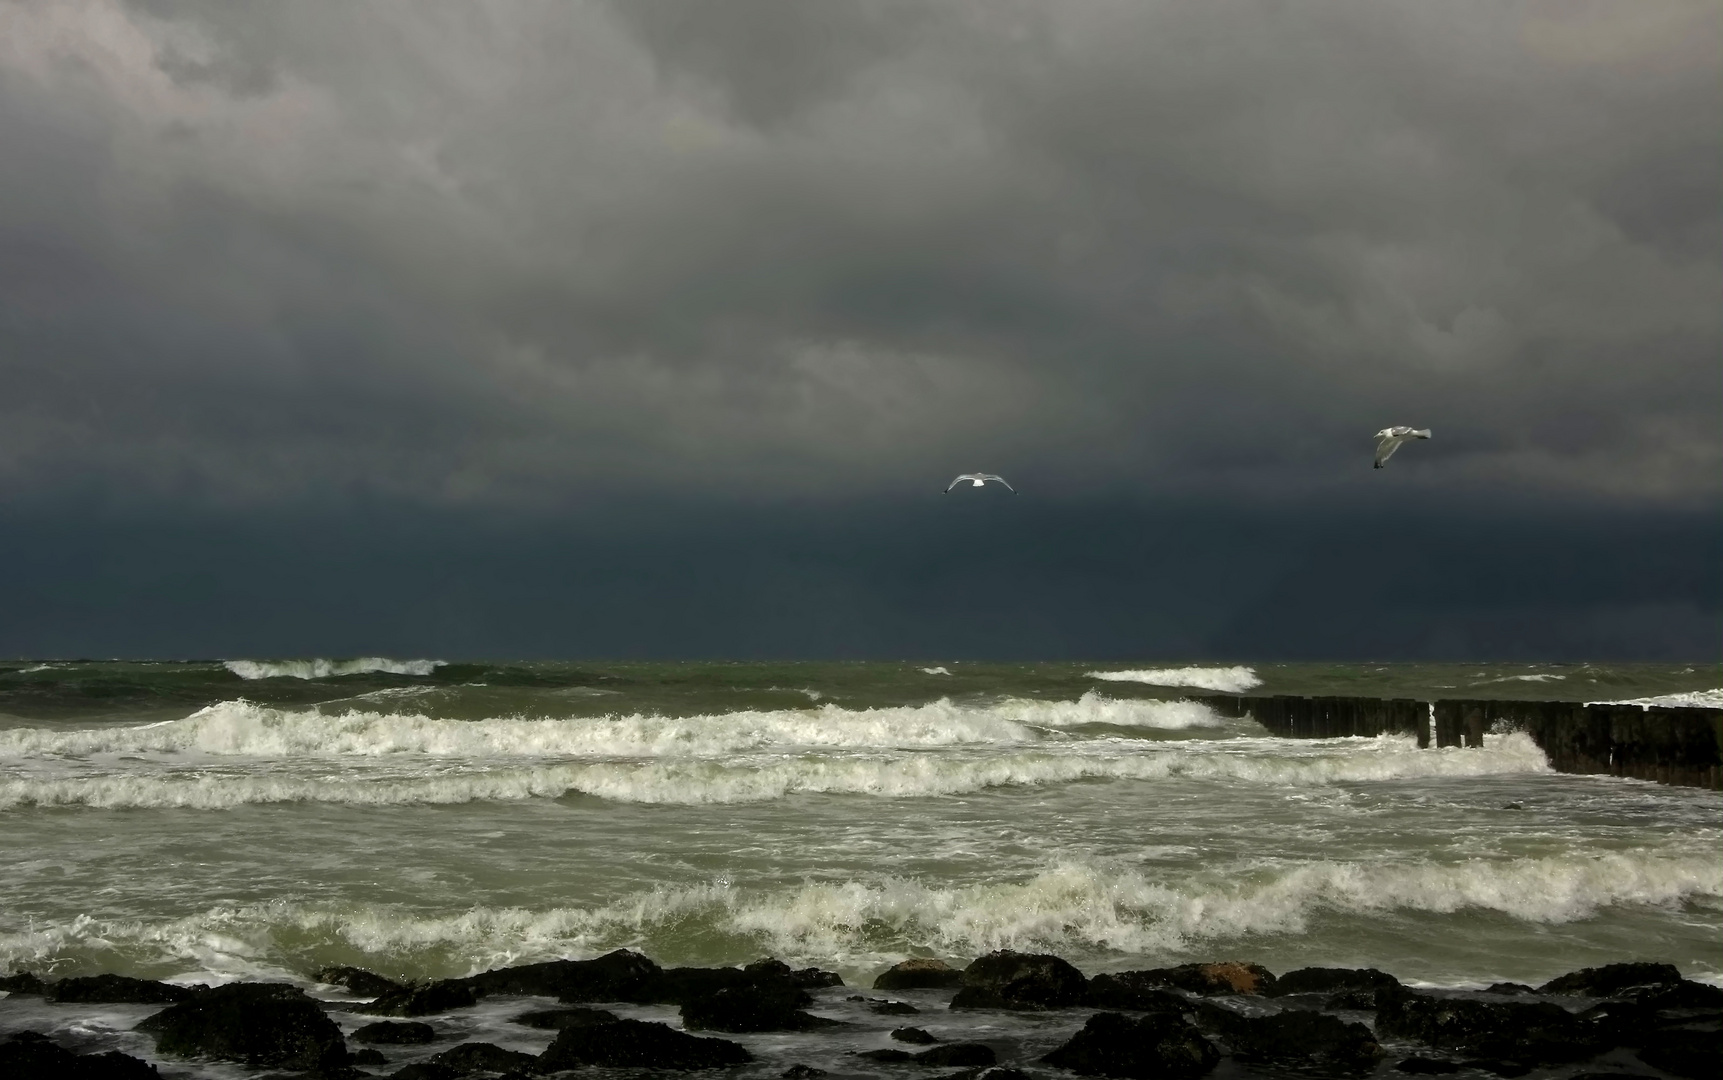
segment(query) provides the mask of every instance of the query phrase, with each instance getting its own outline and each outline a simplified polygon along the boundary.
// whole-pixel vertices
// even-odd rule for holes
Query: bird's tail
[[[1411,434],[1415,437],[1421,439],[1430,439],[1432,434],[1431,429],[1423,429],[1419,430],[1414,430]]]

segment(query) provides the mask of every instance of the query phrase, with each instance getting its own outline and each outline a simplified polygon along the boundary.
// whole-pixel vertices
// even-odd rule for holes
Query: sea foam
[[[424,659],[396,660],[379,657],[368,657],[348,660],[311,659],[273,661],[237,660],[224,661],[224,666],[231,672],[245,680],[260,680],[274,678],[293,678],[308,680],[359,674],[381,673],[418,676],[430,675],[439,667],[447,665],[445,661]]]
[[[1161,686],[1198,688],[1239,694],[1262,684],[1253,669],[1242,666],[1228,667],[1193,667],[1112,671],[1092,671],[1085,673],[1088,677],[1109,681],[1142,683]]]

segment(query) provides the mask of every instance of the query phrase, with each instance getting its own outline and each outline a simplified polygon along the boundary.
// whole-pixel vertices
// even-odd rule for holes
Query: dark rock
[[[537,1062],[539,1072],[550,1072],[590,1065],[620,1067],[690,1070],[727,1067],[747,1063],[754,1059],[744,1047],[728,1040],[692,1036],[661,1023],[624,1019],[611,1024],[565,1028]]]
[[[817,989],[841,986],[845,985],[842,978],[838,973],[827,971],[813,967],[797,970],[792,973],[792,980],[798,985],[806,989]]]
[[[886,1001],[870,1004],[869,1011],[882,1015],[912,1015],[919,1014],[920,1010],[914,1006],[902,1001]]]
[[[976,959],[962,972],[962,987],[951,1001],[950,1008],[1050,1009],[1079,1006],[1085,1002],[1087,981],[1080,971],[1059,957],[1047,954],[1025,954],[1008,951],[997,951]]]
[[[1618,1072],[1580,1072],[1572,1075],[1566,1080],[1655,1080],[1650,1074],[1642,1074]]]
[[[1154,1080],[1191,1080],[1210,1071],[1220,1059],[1219,1051],[1193,1026],[1176,1015],[1155,1012],[1139,1017],[1128,1017],[1120,1013],[1104,1012],[1091,1016],[1081,1032],[1040,1060],[1081,1074]]]
[[[472,986],[465,980],[441,980],[427,984],[403,986],[379,996],[367,1004],[355,1007],[353,1011],[370,1015],[403,1016],[431,1015],[476,1005],[478,998]]]
[[[392,1080],[453,1080],[458,1075],[449,1068],[428,1061],[412,1063],[397,1070],[389,1075]]]
[[[1439,1075],[1461,1071],[1465,1067],[1453,1061],[1419,1056],[1412,1056],[1399,1061],[1395,1066],[1398,1071],[1416,1075]]]
[[[560,960],[493,970],[463,979],[479,995],[549,996],[570,1003],[619,1001],[624,1002],[647,1003],[654,1001],[654,985],[662,973],[658,965],[643,955],[629,950],[617,950],[603,956],[583,961]]]
[[[1295,970],[1279,977],[1265,993],[1269,996],[1280,996],[1309,993],[1335,994],[1340,992],[1361,990],[1374,991],[1384,986],[1400,986],[1399,980],[1391,975],[1373,968],[1359,969],[1310,967]]]
[[[420,1022],[381,1021],[365,1025],[355,1030],[349,1038],[362,1043],[386,1045],[420,1045],[432,1042],[436,1037],[436,1031],[431,1025]]]
[[[1100,974],[1089,980],[1085,1003],[1092,1007],[1113,1010],[1123,1009],[1143,1011],[1181,1013],[1191,1011],[1192,1002],[1165,988],[1165,984],[1154,980],[1141,978],[1143,972],[1124,972],[1117,974]]]
[[[1683,979],[1678,982],[1658,984],[1637,988],[1628,996],[1640,1005],[1652,1010],[1681,1009],[1712,1009],[1723,1008],[1723,987],[1714,986]]]
[[[114,1003],[169,1004],[190,999],[197,991],[187,987],[111,974],[73,977],[46,984],[41,992],[47,1001],[66,1003]]]
[[[374,1048],[366,1047],[352,1054],[350,1059],[353,1064],[359,1066],[380,1066],[387,1065],[390,1059]]]
[[[1013,1067],[980,1067],[945,1075],[941,1080],[1033,1080],[1032,1075]]]
[[[158,1053],[175,1056],[209,1056],[242,1062],[250,1066],[307,1069],[344,1064],[347,1056],[341,1031],[317,1003],[293,987],[282,984],[237,983],[211,988],[142,1020],[135,1029],[154,1035]]]
[[[804,989],[817,989],[844,985],[841,976],[834,972],[826,971],[813,967],[793,971],[788,965],[774,959],[766,959],[750,964],[743,968],[743,972],[755,981],[784,981]]]
[[[1290,1010],[1269,1016],[1249,1017],[1207,1004],[1198,1012],[1198,1025],[1217,1032],[1231,1046],[1234,1056],[1241,1061],[1273,1064],[1293,1068],[1314,1068],[1327,1073],[1366,1073],[1374,1068],[1383,1051],[1367,1026],[1312,1011]]]
[[[1716,1031],[1701,1031],[1677,1029],[1660,1033],[1655,1043],[1637,1051],[1637,1056],[1647,1064],[1668,1073],[1694,1080],[1712,1080],[1723,1072],[1723,1035]]]
[[[940,960],[929,958],[914,958],[899,963],[881,973],[874,981],[873,989],[880,990],[929,989],[954,987],[962,984],[962,973],[950,967]]]
[[[154,1066],[134,1057],[114,1051],[98,1054],[78,1055],[55,1044],[37,1032],[19,1032],[10,1041],[0,1045],[0,1075],[10,1080],[160,1080],[160,1074]]]
[[[806,992],[788,982],[747,984],[725,987],[711,994],[686,1001],[680,1008],[685,1027],[689,1030],[710,1030],[732,1032],[749,1032],[810,1029],[836,1025],[839,1021],[815,1016],[799,1008],[810,1000]]]
[[[713,995],[722,990],[762,985],[788,989],[799,996],[803,1004],[811,1003],[812,999],[803,989],[767,970],[762,970],[756,975],[739,968],[704,968],[678,967],[664,970],[649,989],[649,1000],[654,1003],[679,1005]]]
[[[42,994],[46,985],[39,977],[29,972],[19,972],[4,976],[0,976],[0,991],[6,991],[13,994]]]
[[[811,1080],[818,1077],[828,1075],[826,1071],[804,1064],[798,1063],[792,1065],[781,1073],[780,1077],[784,1080]]]
[[[1610,996],[1632,987],[1662,983],[1678,983],[1683,981],[1678,969],[1671,964],[1638,962],[1611,964],[1596,968],[1585,968],[1556,978],[1537,988],[1541,993],[1601,997]]]
[[[907,1063],[915,1061],[915,1055],[907,1051],[893,1048],[886,1048],[867,1051],[857,1052],[855,1056],[868,1060],[884,1063]]]
[[[1495,994],[1508,995],[1519,995],[1535,993],[1534,988],[1524,984],[1509,982],[1492,983],[1484,992]]]
[[[1235,962],[1190,964],[1173,967],[1123,973],[1121,977],[1128,976],[1141,985],[1167,986],[1206,996],[1220,994],[1266,995],[1274,992],[1277,980],[1267,969],[1253,963]]]
[[[940,1045],[912,1056],[917,1063],[928,1066],[961,1067],[990,1066],[996,1064],[998,1058],[992,1048],[984,1044],[971,1042]]]
[[[1524,1062],[1489,1058],[1483,1059],[1470,1059],[1461,1062],[1462,1067],[1487,1072],[1513,1080],[1532,1072],[1533,1066]]]
[[[377,997],[406,990],[405,985],[360,968],[348,966],[331,966],[318,970],[313,977],[319,982],[344,988],[356,995],[364,997]]]
[[[581,1007],[532,1011],[513,1017],[513,1023],[541,1029],[560,1030],[570,1027],[582,1027],[614,1022],[619,1019],[615,1014],[606,1010]]]
[[[460,1044],[431,1058],[430,1063],[443,1067],[458,1075],[464,1075],[475,1072],[504,1072],[528,1069],[536,1065],[537,1058],[533,1055],[505,1049],[490,1043],[480,1042],[469,1042]]]
[[[1377,1033],[1403,1036],[1443,1049],[1511,1062],[1553,1064],[1582,1060],[1606,1049],[1598,1031],[1558,1005],[1549,1003],[1487,1002],[1469,999],[1443,998],[1414,993],[1403,988],[1385,988],[1377,991]]]
[[[1377,1006],[1377,991],[1373,989],[1361,989],[1344,991],[1325,1000],[1323,1008],[1330,1011],[1350,1010],[1359,1011],[1374,1011]]]
[[[935,1043],[939,1041],[934,1035],[921,1028],[907,1026],[891,1030],[890,1035],[894,1040],[915,1044],[926,1045]]]

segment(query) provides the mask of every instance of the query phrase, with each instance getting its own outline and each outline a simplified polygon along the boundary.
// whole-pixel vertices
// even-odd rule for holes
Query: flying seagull
[[[1383,468],[1385,463],[1394,453],[1400,445],[1410,439],[1431,439],[1431,431],[1427,429],[1416,429],[1403,425],[1384,428],[1374,436],[1379,440],[1374,461],[1374,468]]]
[[[969,473],[957,476],[945,490],[946,494],[963,482],[970,481],[973,487],[979,488],[984,486],[987,481],[996,481],[1016,495],[1016,490],[1002,477],[994,474],[980,473]]]

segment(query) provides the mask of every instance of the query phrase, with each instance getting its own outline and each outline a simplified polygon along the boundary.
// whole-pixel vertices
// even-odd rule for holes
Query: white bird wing
[[[1379,441],[1374,461],[1374,467],[1381,468],[1405,440],[1407,436],[1392,436]]]
[[[1017,493],[1015,488],[1011,485],[1002,477],[994,475],[990,475],[987,479],[995,480],[999,482],[1014,494]]]
[[[944,493],[948,493],[959,484],[965,481],[972,481],[976,479],[976,474],[961,474],[952,481],[945,490]]]

